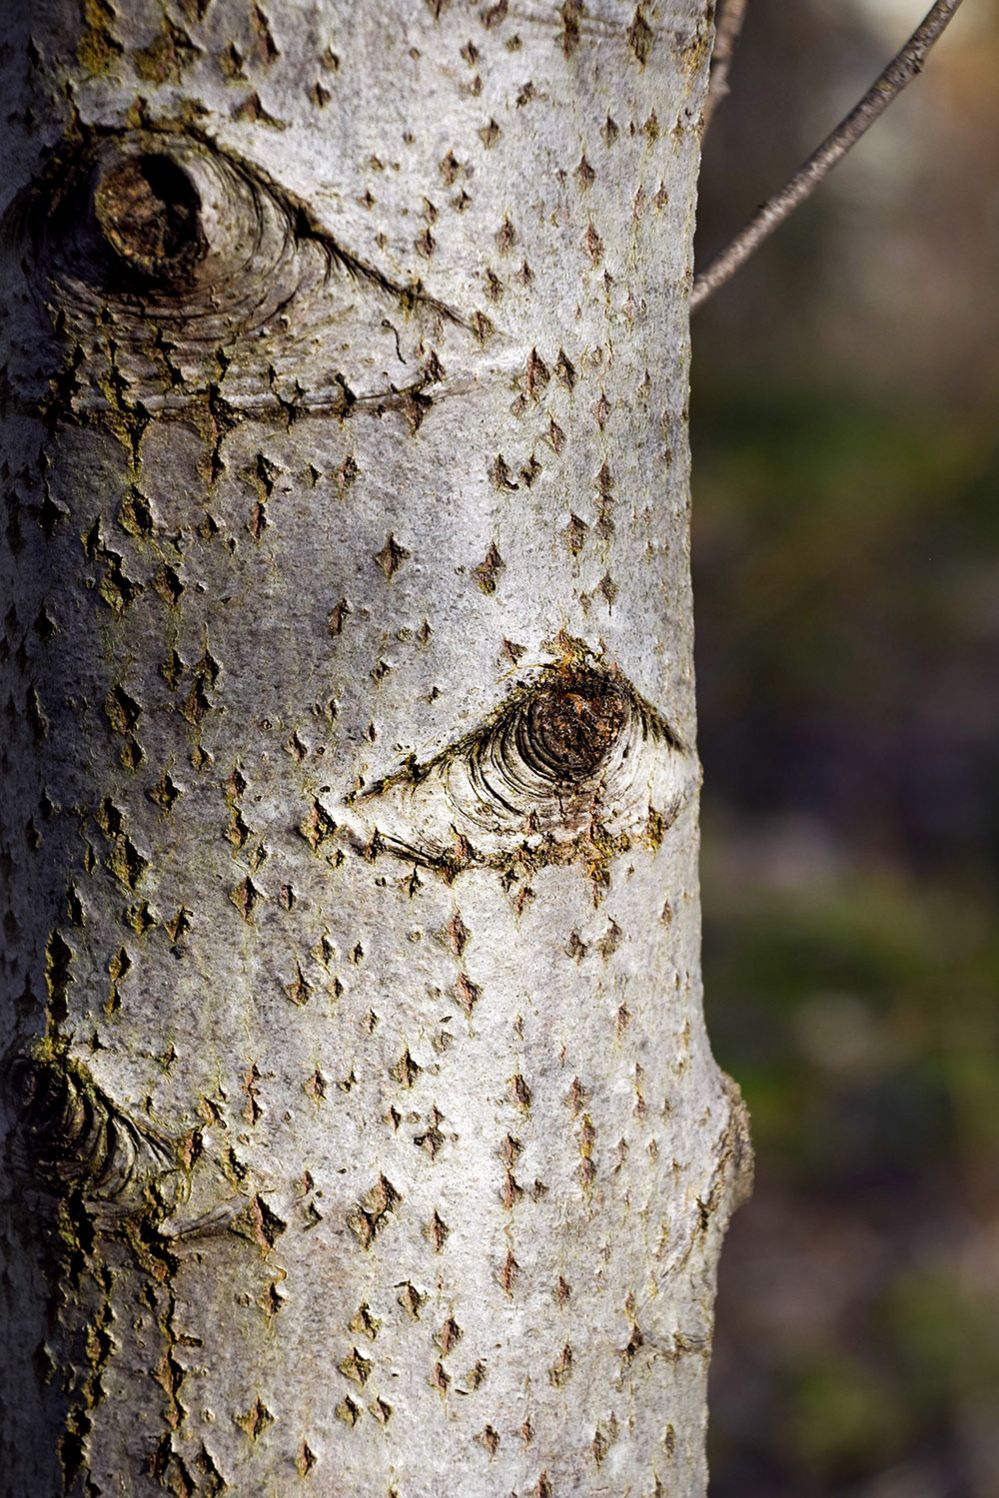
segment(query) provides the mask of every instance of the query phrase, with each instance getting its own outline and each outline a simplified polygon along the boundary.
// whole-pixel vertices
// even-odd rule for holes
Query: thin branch
[[[956,13],[963,0],[937,0],[907,43],[880,75],[859,103],[804,164],[785,187],[760,208],[733,242],[695,278],[690,305],[692,313],[733,275],[761,244],[819,184],[905,87],[922,69],[927,54]]]
[[[725,0],[724,8],[716,24],[715,39],[712,54],[708,86],[702,117],[702,138],[717,107],[729,93],[729,75],[732,59],[742,28],[748,0]]]

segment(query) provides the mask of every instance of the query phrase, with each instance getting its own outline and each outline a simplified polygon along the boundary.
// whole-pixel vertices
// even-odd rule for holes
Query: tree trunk
[[[708,1],[376,0],[179,0],[174,4],[51,1],[7,8],[4,454],[3,812],[6,1178],[3,1492],[8,1495],[289,1494],[550,1498],[703,1493],[706,1378],[718,1244],[749,1167],[739,1097],[711,1060],[701,1011],[688,501],[688,300],[700,109],[711,41]]]

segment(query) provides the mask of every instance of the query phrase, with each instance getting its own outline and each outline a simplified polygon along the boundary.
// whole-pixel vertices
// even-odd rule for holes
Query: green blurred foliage
[[[758,1163],[757,1193],[736,1218],[722,1260],[709,1440],[714,1498],[994,1498],[999,1492],[999,407],[999,300],[994,293],[999,165],[999,5],[981,0],[973,24],[938,49],[883,146],[841,173],[698,318],[693,334],[694,558],[702,754],[706,769],[704,828],[705,977],[709,1027],[718,1060],[740,1081],[750,1106]],[[743,49],[707,151],[699,233],[710,251],[816,142],[816,100],[852,101],[884,62],[885,42],[866,27],[874,6],[752,0]]]

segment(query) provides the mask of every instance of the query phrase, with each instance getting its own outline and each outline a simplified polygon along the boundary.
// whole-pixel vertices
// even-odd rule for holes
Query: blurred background
[[[711,1498],[998,1498],[999,1466],[999,0],[967,0],[921,76],[809,202],[694,319],[694,562],[704,798],[705,973],[709,1024],[718,1060],[740,1081],[751,1110],[757,1155],[757,1191],[735,1218],[722,1260],[710,1422]],[[921,18],[930,0],[751,0],[731,86],[707,137],[697,248],[704,264],[839,120]]]

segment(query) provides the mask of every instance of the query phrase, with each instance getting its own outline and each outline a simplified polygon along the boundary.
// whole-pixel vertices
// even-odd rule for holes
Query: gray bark
[[[702,1494],[706,1383],[719,1239],[749,1169],[739,1097],[711,1059],[701,1008],[686,420],[691,233],[711,7],[703,0],[466,4],[464,0],[179,0],[175,3],[7,6],[4,242],[2,820],[5,1133],[3,1492],[10,1495],[355,1493],[380,1498]]]

